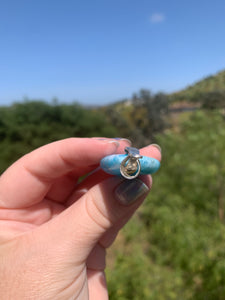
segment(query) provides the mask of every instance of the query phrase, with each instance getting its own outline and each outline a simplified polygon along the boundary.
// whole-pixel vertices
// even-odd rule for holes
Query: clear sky
[[[169,92],[181,89],[201,78],[216,73],[225,68],[225,0],[219,0],[113,0],[0,0],[0,104],[7,104],[25,97],[50,100],[54,97],[58,97],[60,101],[71,101],[76,100],[84,104],[103,104],[129,97],[141,88],[146,88],[155,92],[160,91]]]

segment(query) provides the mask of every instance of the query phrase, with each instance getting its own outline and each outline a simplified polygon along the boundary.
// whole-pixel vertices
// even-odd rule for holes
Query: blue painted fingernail
[[[148,186],[142,181],[141,180],[136,178],[137,179],[130,180],[126,180],[121,183],[115,190],[115,196],[119,203],[120,203],[127,206],[137,201],[148,194],[149,190]]]

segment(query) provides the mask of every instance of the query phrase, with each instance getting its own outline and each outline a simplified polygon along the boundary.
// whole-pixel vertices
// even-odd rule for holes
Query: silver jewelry
[[[125,151],[127,154],[127,156],[123,160],[120,165],[120,172],[123,177],[127,179],[132,179],[136,178],[140,174],[141,168],[140,161],[138,160],[142,158],[142,156],[140,154],[138,149],[131,147],[127,147],[126,146]]]

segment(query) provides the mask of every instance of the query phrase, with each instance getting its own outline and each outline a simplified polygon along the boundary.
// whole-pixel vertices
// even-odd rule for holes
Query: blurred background
[[[223,0],[206,1],[150,0],[73,0],[40,0],[0,1],[0,169],[1,173],[14,161],[24,154],[46,143],[71,136],[82,137],[100,136],[129,138],[137,148],[153,142],[161,145],[163,154],[162,168],[154,177],[154,187],[145,203],[121,233],[109,253],[107,275],[111,300],[166,300],[174,299],[225,300],[225,110],[225,4]]]

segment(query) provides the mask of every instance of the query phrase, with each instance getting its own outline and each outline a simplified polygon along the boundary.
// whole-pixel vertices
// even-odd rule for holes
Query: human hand
[[[110,139],[72,138],[53,143],[42,147],[26,155],[12,165],[0,178],[0,298],[6,300],[14,299],[45,300],[52,299],[57,300],[78,299],[103,300],[108,299],[104,273],[106,248],[112,244],[118,232],[124,225],[143,201],[151,187],[151,176],[145,176],[131,181],[109,176],[100,170],[96,170],[102,157],[115,153],[123,153],[125,147],[129,145],[124,139],[117,141]],[[150,156],[160,160],[162,155],[155,146],[147,146],[140,151],[142,155]],[[78,183],[80,177],[91,172],[94,172]]]

